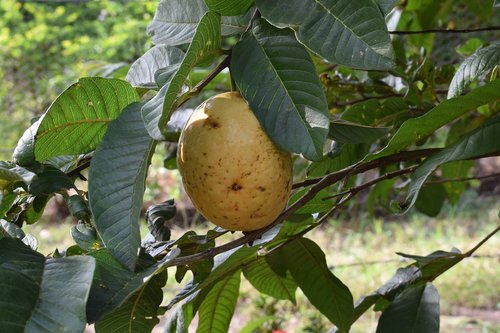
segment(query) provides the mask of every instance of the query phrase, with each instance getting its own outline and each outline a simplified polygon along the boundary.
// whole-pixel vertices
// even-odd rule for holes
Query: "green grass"
[[[380,219],[372,220],[366,217],[344,223],[333,221],[319,230],[315,230],[306,236],[321,246],[334,273],[348,285],[356,299],[377,289],[393,275],[396,269],[411,263],[394,254],[396,251],[420,255],[425,255],[437,250],[449,250],[454,247],[464,252],[470,249],[499,224],[498,214],[499,208],[498,198],[478,198],[470,194],[455,208],[448,207],[438,218],[433,219],[414,213],[402,220],[384,221]],[[500,237],[496,234],[476,252],[477,257],[465,260],[438,278],[435,283],[441,297],[442,333],[481,332],[500,332],[500,264]],[[263,316],[276,316],[262,327],[259,332],[270,332],[271,326],[284,328],[286,332],[322,332],[330,327],[329,323],[313,308],[299,290],[296,306],[287,301],[277,301],[257,293],[246,280],[242,283],[241,296],[231,326],[231,332],[237,332],[252,318],[259,318]],[[56,247],[62,250],[73,244],[70,235],[71,222],[58,225],[41,222],[24,229],[39,238],[39,252],[50,254]],[[374,332],[377,322],[377,314],[369,310],[353,327],[351,333]],[[166,290],[165,303],[183,286],[175,283],[172,269]],[[186,230],[175,229],[172,237],[179,237]],[[208,226],[200,226],[198,232],[206,232]]]

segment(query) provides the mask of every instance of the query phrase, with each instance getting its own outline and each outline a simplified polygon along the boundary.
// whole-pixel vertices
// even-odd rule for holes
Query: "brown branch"
[[[468,29],[427,29],[415,31],[405,31],[407,30],[399,31],[389,31],[390,34],[399,35],[411,35],[416,34],[439,33],[472,33],[486,31],[495,31],[500,30],[500,26],[487,26],[487,27]]]
[[[180,99],[174,109],[178,108],[188,101],[191,97],[199,93],[205,87],[221,72],[226,68],[229,67],[230,62],[231,58],[231,50],[226,51],[227,55],[206,77],[198,83],[187,93],[180,97]]]
[[[251,232],[237,239],[221,245],[196,254],[176,258],[169,262],[166,267],[185,265],[201,260],[211,258],[219,254],[238,247],[252,242],[258,239],[266,232],[278,224],[283,222],[297,210],[315,197],[318,192],[327,187],[330,186],[343,179],[375,168],[403,161],[408,161],[418,159],[428,155],[440,149],[426,149],[417,151],[403,152],[387,156],[338,171],[316,179],[308,185],[314,185],[301,197],[291,205],[285,209],[273,223],[262,229]],[[328,212],[319,219],[317,223],[313,224],[300,233],[296,235],[298,237],[308,232],[321,224],[328,219],[330,215],[356,195],[360,191],[348,193],[348,196],[342,199]]]
[[[478,180],[490,178],[498,177],[500,176],[500,172],[496,173],[482,176],[477,176],[458,178],[445,178],[437,180],[431,181],[426,182],[428,183],[438,183],[457,182],[461,182],[473,180]]]
[[[316,184],[328,177],[330,181],[343,179],[348,175],[358,174],[375,168],[382,167],[392,164],[404,161],[413,161],[427,156],[440,150],[439,148],[432,148],[430,149],[426,149],[411,151],[406,151],[383,157],[378,159],[363,163],[334,172],[322,177],[310,179],[304,181],[293,185],[293,189]]]
[[[342,107],[351,106],[360,103],[370,100],[377,100],[386,99],[392,97],[402,97],[405,95],[401,94],[395,94],[397,93],[393,94],[389,94],[377,96],[369,96],[351,101],[341,102],[334,103],[333,107]]]
[[[391,179],[401,175],[413,172],[418,166],[412,166],[407,168],[406,168],[387,173],[377,178],[357,186],[350,188],[347,190],[328,197],[323,198],[322,200],[326,200],[334,198],[345,195],[351,193],[355,194],[380,182],[384,180]]]

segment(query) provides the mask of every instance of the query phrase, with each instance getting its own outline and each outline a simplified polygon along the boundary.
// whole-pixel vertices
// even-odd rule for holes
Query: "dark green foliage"
[[[329,263],[322,249],[305,235],[337,214],[354,215],[363,210],[382,217],[401,209],[407,211],[412,207],[430,216],[437,216],[447,203],[455,204],[468,186],[474,159],[500,155],[499,83],[498,74],[499,48],[490,30],[468,40],[456,34],[445,43],[443,36],[426,33],[410,34],[405,30],[442,29],[441,23],[462,16],[464,22],[488,22],[493,16],[493,1],[470,1],[467,5],[446,1],[342,0],[163,0],[159,2],[84,2],[80,5],[4,0],[0,5],[0,75],[3,79],[0,89],[0,130],[9,151],[15,146],[10,133],[17,132],[19,116],[47,111],[33,120],[13,152],[12,161],[0,161],[0,328],[10,332],[83,332],[86,323],[95,323],[96,332],[150,332],[167,310],[166,332],[185,332],[198,313],[198,332],[227,332],[238,301],[242,275],[258,292],[295,303],[298,287],[314,307],[336,327],[332,330],[345,333],[369,309],[382,312],[376,332],[439,332],[439,295],[432,282],[479,248],[498,228],[467,252],[437,250],[427,256],[398,254],[415,262],[400,268],[386,284],[354,303],[347,281],[342,281],[333,273],[336,257]],[[149,206],[145,217],[150,232],[141,240],[140,227],[147,173],[156,147],[166,146],[165,166],[175,170],[176,144],[191,109],[207,97],[232,88],[240,92],[271,139],[284,150],[295,154],[295,191],[286,210],[268,227],[221,241],[227,231],[216,228],[200,235],[191,230],[172,240],[171,225],[177,210],[174,199]],[[49,198],[62,195],[77,223],[70,231],[75,244],[46,256],[36,252],[37,239],[23,231],[23,225],[39,222]],[[90,60],[116,63],[89,76],[71,60],[79,54]],[[177,283],[190,279],[184,288],[161,308],[168,269]],[[145,53],[146,36],[142,32],[147,26],[155,45]],[[250,320],[246,331],[275,317],[266,317],[260,321]],[[50,77],[50,84],[41,83],[44,77]]]

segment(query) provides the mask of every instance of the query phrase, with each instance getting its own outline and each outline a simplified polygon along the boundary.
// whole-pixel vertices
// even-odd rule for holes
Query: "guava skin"
[[[191,116],[181,134],[177,154],[177,161],[185,190],[200,213],[211,222],[225,229],[235,231],[250,231],[260,229],[272,223],[285,207],[292,188],[292,164],[291,155],[274,144],[263,130],[255,116],[244,99],[236,92],[229,92],[214,96],[200,105]]]

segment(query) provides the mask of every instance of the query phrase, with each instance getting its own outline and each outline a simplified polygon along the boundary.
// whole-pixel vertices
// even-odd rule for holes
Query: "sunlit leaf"
[[[93,151],[104,135],[108,124],[120,114],[124,107],[139,99],[138,94],[128,82],[122,80],[94,77],[92,78],[82,78],[66,90],[55,100],[41,119],[36,135],[34,149],[35,156],[38,161],[43,161],[53,156],[85,153]]]

